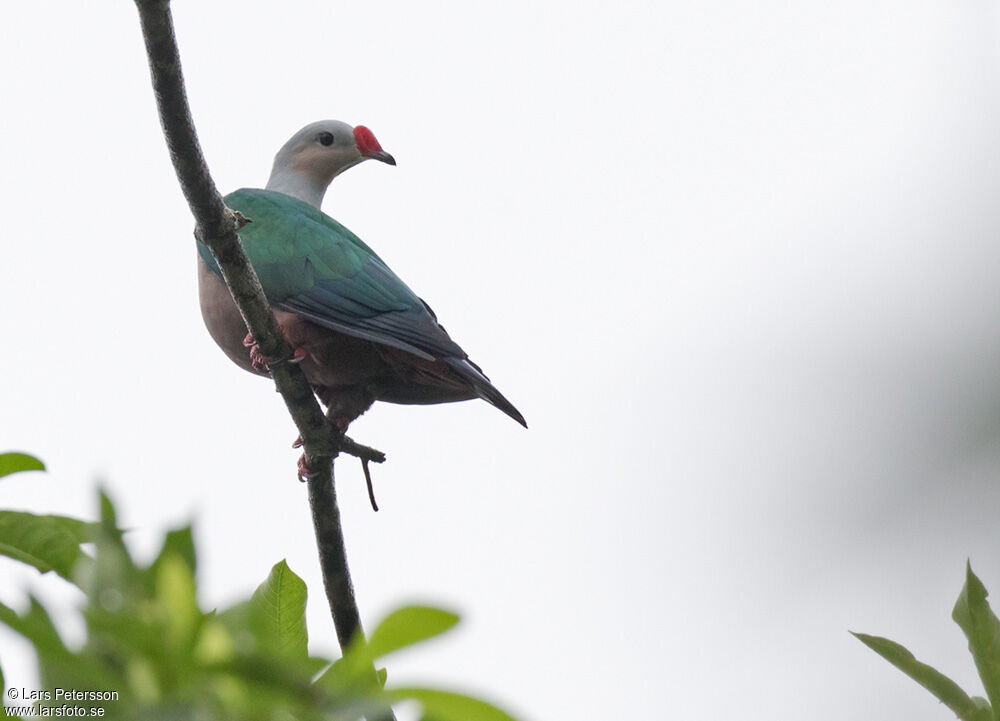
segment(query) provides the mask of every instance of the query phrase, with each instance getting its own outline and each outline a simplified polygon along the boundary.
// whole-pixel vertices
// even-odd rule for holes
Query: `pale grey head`
[[[324,120],[309,124],[294,134],[276,154],[270,178],[266,188],[298,198],[319,208],[326,190],[331,181],[342,172],[368,159],[375,159],[392,165],[396,162],[391,155],[383,150],[372,132],[364,126],[354,127],[338,120]]]

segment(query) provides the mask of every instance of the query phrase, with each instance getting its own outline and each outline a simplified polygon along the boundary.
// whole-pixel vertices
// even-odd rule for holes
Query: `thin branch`
[[[187,101],[168,0],[136,0],[148,55],[161,123],[177,176],[196,222],[196,236],[212,250],[218,260],[223,276],[246,323],[264,355],[274,358],[291,358],[292,351],[276,323],[255,272],[243,252],[237,233],[241,221],[225,205],[210,175],[197,138]],[[310,386],[299,368],[287,363],[274,363],[272,376],[301,434],[307,456],[312,463],[324,456],[332,456],[334,449],[330,432]]]
[[[292,357],[292,349],[279,329],[256,274],[245,255],[237,233],[246,220],[226,207],[211,177],[199,144],[187,100],[168,0],[135,0],[139,12],[161,123],[175,171],[196,222],[196,237],[212,249],[238,308],[263,355],[284,360]],[[341,524],[333,482],[333,460],[339,450],[380,463],[385,455],[347,439],[335,439],[310,386],[301,370],[294,363],[272,363],[271,374],[299,431],[310,468],[309,496],[325,588],[342,650],[361,629],[360,618],[349,574]]]
[[[334,441],[337,452],[353,456],[360,459],[364,463],[370,462],[383,463],[386,459],[385,454],[379,450],[359,443],[344,434],[334,435]],[[299,448],[303,446],[303,442],[301,436],[293,442],[293,448]]]
[[[381,451],[371,447],[358,443],[346,435],[342,435],[337,442],[339,452],[347,454],[361,459],[363,463],[372,462],[381,463],[386,460],[385,454]]]

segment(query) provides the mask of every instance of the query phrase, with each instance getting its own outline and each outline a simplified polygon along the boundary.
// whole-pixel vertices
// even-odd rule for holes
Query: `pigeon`
[[[251,221],[239,231],[245,253],[256,271],[279,326],[295,353],[290,361],[298,363],[324,407],[329,422],[341,433],[376,401],[403,404],[435,404],[482,398],[527,428],[524,418],[444,329],[429,305],[414,293],[366,243],[320,209],[326,189],[338,174],[370,158],[394,166],[395,162],[368,128],[329,119],[309,124],[293,135],[276,154],[270,178],[264,189],[242,188],[224,197],[227,205]],[[208,246],[198,241],[199,291],[202,315],[210,335],[228,357],[244,370],[267,377],[270,359],[263,356],[249,333],[223,280],[218,264]]]

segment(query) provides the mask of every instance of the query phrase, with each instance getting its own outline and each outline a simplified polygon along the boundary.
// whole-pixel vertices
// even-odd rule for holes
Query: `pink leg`
[[[257,343],[251,333],[248,333],[243,341],[243,345],[249,348],[249,353],[251,365],[255,371],[262,373],[269,373],[269,367],[276,359],[266,356],[261,352]],[[300,363],[305,359],[306,355],[305,351],[301,348],[293,348],[293,356],[287,361],[294,364]]]

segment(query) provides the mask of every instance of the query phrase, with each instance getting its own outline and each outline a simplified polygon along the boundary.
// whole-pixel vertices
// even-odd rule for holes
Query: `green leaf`
[[[193,577],[196,567],[195,551],[192,530],[189,526],[168,532],[165,537],[158,555],[148,568],[139,572],[145,583],[146,592],[152,595],[157,595],[157,583],[164,563],[167,558],[180,559],[187,567]]]
[[[44,608],[32,597],[30,601],[30,609],[23,615],[19,615],[12,609],[0,603],[0,623],[4,624],[30,641],[39,656],[50,655],[62,656],[67,655],[68,651],[61,637]]]
[[[90,526],[79,520],[58,516],[40,516],[26,512],[0,511],[0,554],[10,557],[33,566],[43,573],[53,570],[64,578],[71,579],[71,570],[82,554],[79,546],[88,536]]]
[[[901,645],[885,638],[850,632],[859,640],[899,669],[930,692],[964,721],[988,721],[991,717],[988,707],[984,716],[982,709],[953,681],[930,666],[916,660],[912,653]]]
[[[64,516],[52,515],[46,515],[45,518],[50,519],[59,525],[76,539],[79,544],[95,541],[99,536],[101,528],[99,523],[88,522],[78,519]]]
[[[994,709],[1000,710],[1000,620],[995,616],[986,600],[988,593],[984,586],[971,570],[971,564],[967,563],[966,582],[953,610],[952,617],[962,629],[969,642],[969,648],[990,702]]]
[[[114,612],[124,604],[137,602],[152,595],[153,582],[149,578],[149,574],[136,566],[123,540],[123,531],[118,528],[114,506],[109,497],[103,491],[99,493],[100,521],[95,527],[96,557],[93,563],[82,563],[74,576],[79,586],[87,592],[92,604]]]
[[[181,558],[193,573],[196,571],[196,554],[192,530],[190,526],[174,530],[167,533],[160,551],[152,568],[156,569],[165,557],[174,554]]]
[[[973,718],[977,721],[990,721],[993,717],[992,708],[988,700],[979,696],[972,696],[972,702],[976,707],[978,714]]]
[[[250,600],[240,602],[229,608],[214,613],[213,619],[220,624],[232,638],[234,643],[234,650],[245,655],[253,652],[256,646],[256,640],[250,629]]]
[[[171,552],[160,559],[156,577],[156,597],[163,615],[165,630],[165,641],[172,649],[188,651],[192,648],[203,617],[197,603],[195,581],[191,567],[178,554]]]
[[[455,626],[459,620],[458,614],[432,607],[415,605],[401,608],[392,612],[381,621],[372,633],[368,643],[369,654],[373,660],[400,649],[440,635]]]
[[[384,685],[374,667],[375,660],[392,652],[439,635],[453,627],[460,618],[454,613],[433,607],[413,605],[400,608],[387,615],[377,626],[367,642],[360,634],[353,640],[345,654],[320,677],[319,681],[328,689],[353,688],[367,688],[375,692]]]
[[[24,453],[16,452],[0,453],[0,477],[18,472],[36,470],[42,471],[46,469],[43,462],[33,456]]]
[[[115,507],[111,499],[104,490],[99,490],[99,500],[100,520],[101,524],[107,532],[114,534],[118,530]]]
[[[110,656],[122,656],[143,654],[155,652],[162,655],[164,644],[164,635],[162,629],[152,621],[148,602],[144,602],[140,609],[133,605],[107,610],[99,605],[93,605],[85,609],[84,614],[88,632],[88,644],[91,649]],[[108,605],[113,607],[120,599],[116,597]]]
[[[67,648],[47,611],[35,598],[31,597],[29,610],[21,615],[0,603],[0,622],[30,641],[36,654],[43,687],[114,688],[114,677],[107,665],[96,663],[93,656],[72,652]]]
[[[308,637],[305,616],[307,593],[305,583],[288,566],[283,559],[273,567],[267,579],[257,588],[250,601],[250,627],[261,649],[287,657],[304,660],[308,658],[307,647]]]
[[[5,680],[2,670],[0,667],[0,699],[7,699]],[[21,717],[10,712],[6,712],[3,718],[9,718],[16,719],[20,721]],[[0,700],[0,709],[3,709],[3,702]]]
[[[457,693],[433,689],[410,687],[389,689],[386,694],[395,701],[410,699],[418,701],[422,705],[424,713],[422,717],[424,721],[494,721],[516,721],[512,716],[485,701]]]

